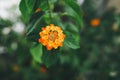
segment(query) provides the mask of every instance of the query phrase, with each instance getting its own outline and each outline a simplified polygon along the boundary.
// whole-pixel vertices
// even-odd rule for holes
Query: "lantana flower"
[[[65,37],[65,33],[64,35],[62,29],[58,26],[53,25],[55,24],[51,24],[47,26],[42,28],[42,31],[39,33],[40,37],[38,41],[43,45],[46,46],[47,50],[50,50],[54,48],[55,49],[56,49],[60,46],[61,47],[63,43]]]
[[[13,64],[12,69],[14,72],[19,72],[20,71],[20,67],[18,65],[14,65]]]
[[[37,8],[35,12],[40,12],[42,10],[39,8]]]
[[[90,26],[96,27],[100,25],[100,19],[94,18],[96,19],[92,19],[90,23],[92,25]]]

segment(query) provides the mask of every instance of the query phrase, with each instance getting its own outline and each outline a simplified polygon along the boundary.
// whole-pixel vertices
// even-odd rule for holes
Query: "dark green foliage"
[[[11,22],[7,20],[0,19],[0,47],[2,46],[6,47],[4,52],[0,54],[0,80],[119,80],[120,78],[120,53],[119,55],[120,49],[120,29],[119,31],[120,25],[120,14],[116,14],[114,9],[112,8],[106,10],[103,14],[99,15],[97,13],[93,6],[94,0],[85,0],[85,1],[81,8],[77,5],[76,0],[48,0],[50,4],[50,6],[47,2],[47,0],[21,0],[20,7],[20,9],[26,25],[26,32],[22,35],[16,34],[16,33],[12,31],[7,35],[3,35],[2,32],[3,29],[9,26],[13,26]],[[62,47],[60,47],[57,49],[47,50],[46,47],[37,42],[40,36],[39,35],[40,30],[41,32],[41,28],[51,24],[51,23],[61,27],[63,30],[63,32],[66,36],[65,40]],[[96,18],[100,20],[100,24],[97,26],[92,26],[90,21]],[[11,45],[13,42],[17,43],[17,47],[16,49],[12,49]],[[37,7],[38,8],[42,9],[41,10],[40,12],[36,12]],[[114,30],[113,27],[117,27]],[[83,16],[83,22],[82,19],[82,14]],[[80,26],[84,24],[84,26]],[[16,71],[15,67],[17,67]]]
[[[64,31],[63,33],[65,33],[66,37],[64,44],[65,43],[64,47],[65,46],[73,49],[77,49],[80,48],[79,41],[80,43],[79,36],[80,38],[79,33],[78,31],[73,33],[69,31],[67,27],[72,27],[76,28],[74,30],[80,29],[80,28],[82,25],[82,15],[81,10],[76,1],[74,1],[64,0],[66,1],[50,0],[52,1],[46,0],[40,0],[42,1],[34,0],[32,3],[32,0],[21,0],[20,6],[20,10],[28,25],[27,28],[26,36],[27,40],[32,41],[38,44],[41,44],[37,42],[39,38],[39,33],[41,30],[41,28],[46,26],[50,24],[54,24],[61,27]],[[31,48],[31,53],[33,57],[37,62],[45,64],[47,67],[53,65],[51,64],[55,64],[59,58],[59,57],[56,56],[61,53],[59,50],[55,51],[57,50],[48,51],[45,49],[42,50],[42,47],[38,47],[40,48]],[[64,7],[63,8],[64,12],[54,12],[54,8],[56,7],[58,7],[54,5],[57,4]],[[70,23],[64,23],[64,20],[61,18],[65,15],[69,18],[72,20],[66,21]],[[35,9],[39,8],[40,10],[40,12],[35,12],[37,11],[33,9]],[[78,26],[79,27],[74,27],[74,26]],[[36,52],[39,51],[40,51],[41,49],[41,52]],[[66,33],[67,31],[70,33]],[[38,55],[38,56],[36,55],[37,53]],[[72,34],[72,38],[71,36]],[[70,9],[67,9],[68,8]],[[41,57],[42,56],[44,57]]]

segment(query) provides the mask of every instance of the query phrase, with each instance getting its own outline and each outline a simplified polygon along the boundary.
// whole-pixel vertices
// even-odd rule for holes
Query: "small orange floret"
[[[65,37],[65,34],[64,36],[62,29],[58,26],[53,25],[55,24],[51,24],[49,25],[44,28],[41,29],[43,30],[39,33],[40,37],[38,41],[45,46],[46,46],[47,50],[50,50],[54,48],[55,49],[57,49],[60,45],[61,47]]]
[[[46,67],[42,67],[44,66],[40,67],[39,71],[42,73],[46,73],[47,71]]]
[[[100,25],[100,19],[96,19],[98,18],[91,20],[90,24],[92,25],[90,26],[96,27]]]
[[[37,8],[35,12],[40,12],[42,10],[39,8]]]
[[[37,41],[42,42],[43,42],[43,39],[41,38]]]
[[[12,69],[14,72],[19,72],[20,69],[18,65],[14,65],[13,64]]]
[[[113,31],[117,32],[119,28],[119,25],[116,23],[114,23],[112,27]]]
[[[43,30],[45,30],[44,26],[42,29]]]
[[[50,50],[54,47],[50,46],[47,46],[49,45],[46,46],[47,50]]]

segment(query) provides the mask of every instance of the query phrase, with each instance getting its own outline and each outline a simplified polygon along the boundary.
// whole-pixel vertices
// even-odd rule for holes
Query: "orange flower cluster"
[[[64,36],[62,29],[58,26],[53,25],[55,24],[51,24],[49,25],[44,28],[41,29],[43,30],[39,33],[40,37],[38,41],[44,45],[45,47],[46,45],[47,50],[50,50],[54,48],[55,49],[57,49],[60,45],[61,47],[65,37],[65,34]]]
[[[47,68],[43,66],[39,68],[39,71],[42,73],[46,73],[47,72]]]
[[[114,23],[112,27],[113,31],[117,32],[119,28],[119,25],[116,23]]]
[[[90,25],[91,23],[91,26],[95,27],[100,25],[100,19],[96,19],[98,18],[91,20]]]
[[[19,72],[20,68],[18,65],[14,65],[13,64],[12,69],[14,72]]]
[[[37,8],[35,12],[40,12],[42,10],[39,8]]]

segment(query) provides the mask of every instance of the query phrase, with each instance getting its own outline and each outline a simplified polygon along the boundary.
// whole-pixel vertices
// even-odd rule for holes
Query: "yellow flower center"
[[[58,37],[58,33],[55,31],[53,31],[49,33],[49,35],[48,39],[52,41],[55,41]]]

